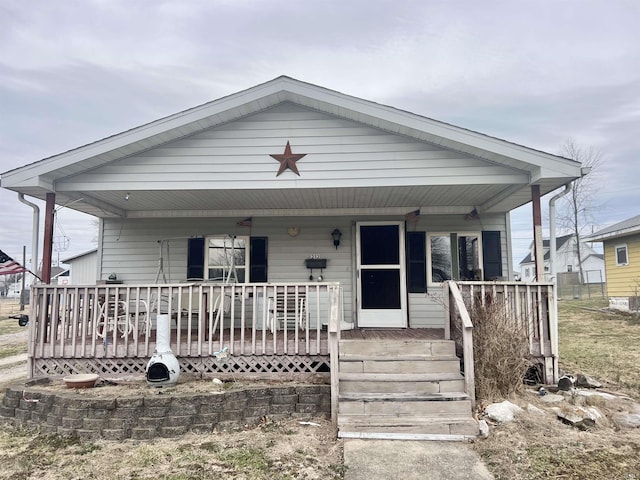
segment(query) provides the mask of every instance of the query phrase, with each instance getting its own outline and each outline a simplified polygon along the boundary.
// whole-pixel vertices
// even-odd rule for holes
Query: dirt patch
[[[33,387],[44,391],[73,393],[87,397],[98,398],[136,397],[155,395],[167,396],[194,393],[212,393],[251,388],[257,388],[282,385],[293,386],[300,385],[292,382],[266,381],[222,381],[215,379],[199,379],[182,375],[176,386],[158,388],[149,386],[145,380],[137,379],[130,379],[126,380],[113,378],[99,378],[95,388],[87,388],[77,389],[68,387],[61,378],[52,379],[48,383]]]

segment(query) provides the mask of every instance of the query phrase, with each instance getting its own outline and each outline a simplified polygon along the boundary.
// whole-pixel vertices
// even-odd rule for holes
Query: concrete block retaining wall
[[[330,385],[298,385],[265,387],[210,393],[185,393],[175,394],[151,389],[148,396],[136,397],[95,398],[73,392],[53,392],[35,387],[13,386],[7,389],[0,408],[0,422],[21,426],[37,427],[42,433],[77,437],[81,440],[105,439],[109,440],[138,439],[150,439],[157,436],[166,437],[178,436],[188,431],[207,432],[256,424],[265,418],[275,420],[330,416]]]

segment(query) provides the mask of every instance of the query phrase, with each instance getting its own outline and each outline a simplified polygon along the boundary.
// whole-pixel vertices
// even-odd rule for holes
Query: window
[[[247,251],[248,238],[244,237],[226,236],[217,236],[213,237],[207,237],[207,244],[205,261],[206,269],[206,279],[216,281],[227,283],[244,283],[247,277],[246,273],[247,263]]]
[[[621,245],[616,245],[615,247],[616,263],[617,266],[622,266],[627,265],[629,264],[628,257],[627,246],[628,245],[625,244]]]
[[[428,276],[430,283],[438,283],[448,280],[482,280],[482,249],[480,243],[480,235],[476,233],[437,233],[428,235],[427,245],[428,251]]]
[[[567,265],[567,272],[572,272],[572,265]]]
[[[528,279],[530,276],[530,270],[527,266],[527,268],[525,268],[525,272],[524,277]]]
[[[218,282],[236,282],[243,283],[247,281],[252,282],[267,282],[268,258],[268,246],[267,237],[236,237],[228,235],[218,235],[220,236],[198,237],[190,238],[188,242],[187,269],[187,279],[200,280],[205,279]]]

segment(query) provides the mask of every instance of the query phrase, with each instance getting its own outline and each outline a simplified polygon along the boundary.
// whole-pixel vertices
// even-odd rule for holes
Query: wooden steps
[[[339,348],[339,395],[338,418],[339,438],[394,438],[448,440],[460,440],[478,436],[478,426],[472,415],[472,402],[464,390],[464,379],[460,372],[460,361],[455,355],[455,345],[452,341],[436,340],[379,340],[341,340]]]

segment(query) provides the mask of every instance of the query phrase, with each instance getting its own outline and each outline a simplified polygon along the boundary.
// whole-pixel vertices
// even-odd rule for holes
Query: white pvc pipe
[[[158,314],[156,321],[156,353],[161,354],[171,352],[170,343],[170,314]]]

